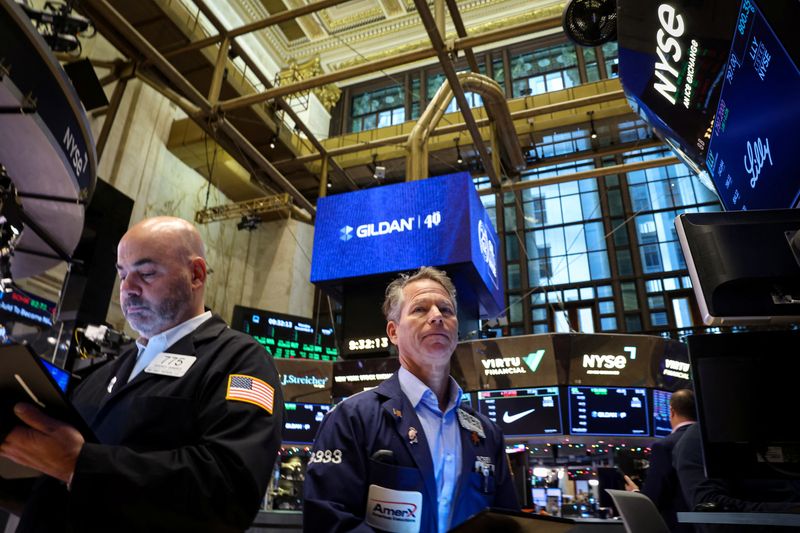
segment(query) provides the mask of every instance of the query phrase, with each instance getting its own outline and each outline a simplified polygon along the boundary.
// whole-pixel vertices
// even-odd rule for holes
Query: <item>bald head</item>
[[[198,231],[190,222],[174,217],[154,217],[142,221],[131,227],[121,240],[118,247],[117,267],[120,278],[120,301],[124,315],[133,328],[138,331],[144,340],[173,327],[203,312],[204,289],[207,271],[203,241]]]
[[[673,427],[681,423],[696,420],[696,411],[694,395],[692,390],[688,389],[681,389],[674,392],[670,398],[670,422]]]

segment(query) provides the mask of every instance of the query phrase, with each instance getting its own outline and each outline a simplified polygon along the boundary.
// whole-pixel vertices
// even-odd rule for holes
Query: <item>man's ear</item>
[[[393,344],[397,345],[397,325],[394,321],[390,320],[387,324],[386,329],[387,335],[389,339]]]
[[[192,261],[191,269],[192,277],[192,285],[195,289],[205,284],[207,277],[207,266],[204,259],[200,257],[195,257]]]

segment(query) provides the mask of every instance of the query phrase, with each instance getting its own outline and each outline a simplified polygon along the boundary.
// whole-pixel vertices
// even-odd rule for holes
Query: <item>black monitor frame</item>
[[[689,336],[688,340],[706,475],[710,478],[754,478],[769,479],[800,478],[800,428],[794,415],[796,400],[797,379],[800,374],[800,330],[699,335]]]

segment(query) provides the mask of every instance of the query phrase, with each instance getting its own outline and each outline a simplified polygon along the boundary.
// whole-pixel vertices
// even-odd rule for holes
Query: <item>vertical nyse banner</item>
[[[723,83],[722,93],[716,113],[707,160],[707,167],[718,190],[721,201],[727,210],[786,208],[796,207],[800,198],[800,175],[797,171],[796,142],[800,109],[797,100],[800,95],[800,71],[754,1],[744,0],[741,5]],[[795,2],[792,12],[784,13],[785,17],[800,16],[800,9]]]
[[[618,30],[620,77],[624,90],[633,107],[672,147],[679,154],[698,168],[702,166],[706,155],[711,126],[718,100],[736,14],[735,3],[704,0],[689,2],[645,2],[641,0],[618,0]]]
[[[503,280],[498,258],[499,246],[498,237],[476,192],[469,173],[458,173],[421,180],[321,198],[318,204],[312,264],[311,281],[317,284],[333,284],[345,280],[414,269],[424,265],[441,267],[466,266],[475,288],[483,316],[496,316],[503,308]]]

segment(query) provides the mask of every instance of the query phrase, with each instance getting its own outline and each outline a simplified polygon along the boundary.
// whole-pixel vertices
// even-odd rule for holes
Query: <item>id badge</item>
[[[144,370],[147,373],[173,377],[180,377],[184,375],[196,360],[195,356],[175,354],[165,352],[156,356]]]
[[[394,533],[418,533],[420,530],[422,514],[422,493],[413,491],[401,491],[389,489],[372,484],[369,489],[365,515],[367,524],[373,527]]]

